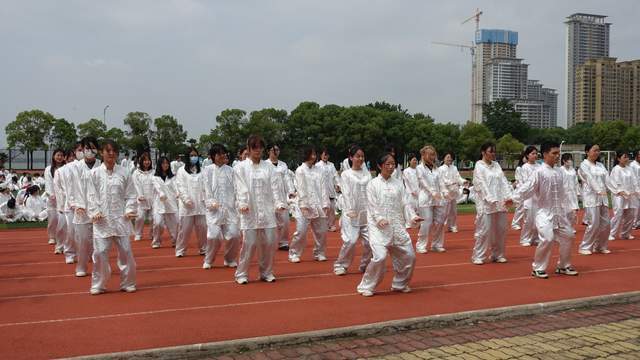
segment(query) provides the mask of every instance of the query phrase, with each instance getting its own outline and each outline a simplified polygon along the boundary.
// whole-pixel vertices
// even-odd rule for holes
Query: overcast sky
[[[538,79],[559,92],[559,123],[564,125],[565,17],[578,11],[606,15],[612,24],[610,55],[625,60],[640,59],[640,0],[598,1],[573,0],[505,1],[300,0],[208,1],[185,0],[107,1],[13,1],[1,0],[0,5],[0,75],[0,132],[20,111],[37,108],[77,123],[101,117],[107,104],[107,126],[122,126],[122,119],[129,111],[145,111],[155,118],[165,113],[176,116],[194,138],[215,126],[215,116],[228,107],[250,111],[268,107],[283,108],[290,111],[302,101],[314,101],[322,104],[356,105],[381,100],[402,105],[411,112],[426,112],[440,122],[465,123],[469,116],[470,55],[461,49],[432,45],[432,41],[471,43],[474,32],[474,23],[460,24],[478,7],[483,11],[480,28],[510,29],[519,32],[518,55],[529,64],[529,79]],[[0,145],[6,144],[2,135]]]

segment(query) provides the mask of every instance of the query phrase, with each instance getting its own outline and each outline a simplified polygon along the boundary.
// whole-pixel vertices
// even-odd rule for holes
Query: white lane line
[[[355,292],[326,295],[280,299],[224,304],[176,308],[136,312],[109,314],[103,315],[55,319],[34,321],[7,323],[0,324],[0,327],[5,327],[59,323],[77,321],[106,319],[128,317],[160,314],[176,312],[182,312],[228,308],[291,302],[327,299],[351,296],[361,296]],[[412,288],[415,290],[420,290],[466,286],[481,285],[522,280],[535,280],[535,278],[528,276],[480,281],[433,285],[417,287]],[[584,271],[581,273],[592,273],[616,271],[634,269],[640,268],[640,266],[603,269]],[[385,293],[390,292],[390,290],[376,292],[379,293]]]

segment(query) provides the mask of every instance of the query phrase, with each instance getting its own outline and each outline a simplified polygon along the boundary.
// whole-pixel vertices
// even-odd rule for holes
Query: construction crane
[[[474,56],[475,52],[475,47],[473,43],[470,45],[452,43],[442,42],[437,42],[433,41],[432,44],[445,46],[456,47],[460,48],[461,50],[468,49],[470,50],[472,57]]]
[[[465,20],[461,23],[462,25],[472,20],[475,20],[476,27],[476,31],[480,30],[479,29],[480,15],[484,14],[483,13],[479,8],[477,8],[475,14]]]

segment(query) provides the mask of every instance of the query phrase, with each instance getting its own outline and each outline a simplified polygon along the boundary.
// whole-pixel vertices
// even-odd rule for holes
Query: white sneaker
[[[456,227],[452,227],[448,230],[453,233],[457,233],[458,232],[458,228]]]
[[[606,249],[603,249],[595,251],[602,254],[610,254],[611,252],[610,250]]]
[[[56,243],[55,239],[49,239],[48,244],[52,245]]]
[[[426,254],[428,252],[427,249],[416,249],[416,252],[423,254]]]
[[[497,263],[507,263],[507,259],[504,257],[498,257],[498,258],[494,260]]]
[[[247,282],[249,281],[245,278],[238,278],[237,280],[236,278],[236,283],[242,285],[249,283]]]
[[[529,247],[533,245],[530,243],[521,243],[521,246],[525,247]]]
[[[512,227],[511,228],[516,231],[520,231],[521,230],[521,226],[517,225],[512,225]]]
[[[632,235],[629,235],[627,239],[630,240],[632,240],[636,238]]]
[[[438,247],[440,248],[432,248],[431,251],[439,253],[445,252],[447,250],[444,248]]]
[[[72,259],[65,259],[65,263],[68,264],[73,264],[75,263],[75,259],[71,258]]]
[[[298,263],[300,262],[300,258],[297,256],[291,256],[293,257],[289,257],[289,262],[294,263]]]
[[[261,277],[261,281],[267,282],[270,283],[275,282],[276,280],[275,276],[272,274],[269,275],[265,277]]]
[[[363,291],[358,291],[362,296],[366,297],[370,297],[374,295],[375,294],[371,291],[365,290],[361,290]]]
[[[589,250],[580,250],[577,252],[581,255],[592,255],[592,252]]]
[[[391,288],[391,291],[397,292],[408,293],[412,291],[412,289],[408,286],[405,287],[400,289],[398,288]]]
[[[134,241],[140,241],[141,240],[141,236],[137,235],[134,237]]]
[[[339,276],[344,275],[347,273],[346,269],[339,267],[334,269],[334,274]]]
[[[156,249],[160,248],[160,245],[158,244],[152,244],[152,246],[150,246],[154,249]]]
[[[337,230],[335,226],[332,226],[328,228],[328,231],[331,232],[335,232]]]
[[[476,259],[472,261],[473,264],[478,265],[482,265],[484,264],[483,260]]]
[[[59,249],[55,249],[54,252],[54,254],[59,255],[57,254],[62,254],[63,252],[63,251]]]
[[[327,261],[327,260],[326,256],[323,255],[319,255],[315,257],[315,260],[321,262]]]
[[[616,238],[613,236],[609,236],[608,239],[610,241],[614,241]]]
[[[91,288],[90,290],[90,294],[93,295],[97,295],[101,294],[105,292],[105,290],[101,289]]]
[[[202,267],[204,269],[211,269],[212,267],[212,265],[208,263],[204,263]]]
[[[225,267],[233,268],[237,268],[237,262],[235,261],[233,261],[229,263],[225,261],[224,264]]]
[[[76,277],[83,277],[87,276],[87,273],[82,271],[77,271],[75,274]]]
[[[137,290],[136,286],[132,286],[134,285],[130,286],[129,286],[122,289],[120,290],[128,293],[132,293],[137,291]]]
[[[175,257],[180,257],[178,258],[183,257],[184,257],[184,254],[180,253],[175,255],[177,256]]]

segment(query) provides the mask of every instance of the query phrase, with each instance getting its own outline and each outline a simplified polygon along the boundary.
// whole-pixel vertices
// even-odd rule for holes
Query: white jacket
[[[327,216],[324,209],[330,208],[330,197],[328,191],[327,181],[333,183],[333,179],[328,176],[329,171],[323,170],[316,165],[309,167],[305,162],[297,168],[295,173],[296,179],[296,185],[298,193],[298,206],[301,212],[304,217],[310,219]],[[324,166],[334,167],[332,164]]]
[[[621,167],[620,165],[616,165],[611,171],[611,173],[607,180],[607,186],[612,194],[612,202],[613,208],[620,209],[638,208],[638,191],[639,193],[638,183],[633,169],[629,166]],[[621,194],[622,192],[626,193],[623,197]]]
[[[534,172],[538,169],[540,165],[536,163],[532,164],[526,163],[519,167],[520,171],[517,174],[516,180],[517,180],[516,188],[517,188],[529,181],[533,175]],[[533,199],[530,198],[523,202],[524,209],[532,209]]]
[[[581,162],[578,174],[582,182],[582,193],[583,207],[597,207],[602,205],[608,207],[607,189],[606,185],[608,176],[608,172],[601,162],[594,163],[586,159]]]
[[[178,170],[183,167],[184,167],[184,163],[181,161],[175,160],[170,162],[170,166],[173,174],[176,175],[177,175]]]
[[[341,174],[342,207],[343,213],[353,226],[362,226],[367,224],[367,185],[372,178],[370,173],[363,169],[357,171],[350,169],[345,171]]]
[[[279,188],[280,196],[285,199],[288,199],[289,195],[294,193],[295,189],[293,186],[293,182],[290,178],[288,166],[282,161],[278,160],[277,165],[275,165],[269,160],[266,161],[273,165],[276,175],[280,177]]]
[[[134,184],[138,197],[144,197],[144,201],[138,201],[138,205],[140,209],[146,210],[151,209],[154,202],[154,184],[153,186],[154,178],[154,171],[152,170],[144,171],[140,169],[136,169],[133,173],[133,178]]]
[[[437,168],[434,165],[433,169],[429,169],[422,161],[416,168],[417,176],[420,188],[418,203],[418,208],[437,206],[446,206],[446,201],[444,197],[445,193],[445,188]]]
[[[405,228],[407,222],[413,219],[416,215],[409,202],[409,199],[404,190],[403,182],[392,176],[386,180],[380,175],[379,175],[370,181],[367,186],[367,207],[369,238],[370,243],[385,246],[395,244],[399,245],[410,244],[411,240]],[[389,224],[384,228],[379,228],[378,223],[382,220],[386,220]]]
[[[444,185],[445,197],[448,200],[457,200],[459,196],[460,192],[460,187],[465,183],[465,179],[461,177],[457,168],[455,165],[450,165],[442,164],[438,169],[441,180]]]
[[[176,182],[177,195],[179,199],[179,216],[186,216],[205,215],[206,210],[204,201],[205,195],[204,183],[202,179],[202,172],[190,174],[186,171],[184,166],[178,170]],[[189,202],[193,203],[190,206],[185,205]]]
[[[102,238],[130,236],[133,232],[133,228],[131,222],[125,215],[137,213],[137,195],[130,172],[122,166],[116,164],[111,172],[103,164],[90,171],[87,177],[87,191],[88,215],[91,219],[98,214],[102,214],[103,218],[93,223],[93,232],[94,238]]]
[[[564,189],[567,193],[567,208],[570,210],[579,210],[578,196],[580,195],[580,188],[578,180],[576,170],[572,167],[567,169],[565,166],[561,166],[560,168],[563,174],[563,181]]]
[[[473,188],[477,214],[482,215],[500,212],[505,212],[508,210],[505,203],[512,198],[512,189],[511,185],[506,178],[499,164],[493,160],[489,166],[483,159],[476,162],[473,177]]]
[[[178,202],[176,186],[176,175],[163,181],[161,177],[157,176],[154,176],[153,181],[154,190],[153,205],[153,212],[156,214],[174,214],[178,212]]]
[[[74,162],[67,164],[56,170],[53,181],[53,189],[55,194],[56,202],[56,207],[58,212],[70,212],[71,210],[69,199],[67,195],[71,188],[71,181],[68,175],[73,163]]]
[[[276,228],[276,212],[279,208],[286,209],[286,199],[282,199],[279,191],[280,185],[280,179],[275,173],[274,166],[268,162],[263,160],[259,164],[254,164],[251,159],[247,159],[236,164],[234,171],[234,183],[236,190],[236,197],[238,209],[245,207],[249,209],[246,213],[240,212],[240,226],[241,230],[272,228]]]
[[[337,196],[336,189],[336,185],[341,186],[340,182],[340,178],[333,163],[329,161],[325,162],[321,160],[316,163],[314,166],[321,170],[324,177],[324,182],[326,189],[328,195],[330,199],[335,199]]]
[[[207,166],[203,169],[202,174],[205,186],[205,195],[206,215],[207,223],[216,225],[235,224],[239,223],[239,215],[236,206],[236,201],[233,168],[227,165],[217,166],[215,163]]]
[[[67,192],[68,200],[72,209],[76,209],[80,208],[85,209],[85,214],[80,216],[76,213],[74,214],[73,223],[76,224],[88,224],[93,223],[86,210],[88,209],[87,187],[91,170],[100,167],[101,163],[100,159],[96,159],[92,168],[89,168],[84,160],[74,162],[65,166],[71,165],[67,174],[70,180],[70,187]]]
[[[54,178],[51,174],[51,164],[45,168],[44,172],[45,186],[43,195],[46,194],[47,199],[46,203],[47,209],[56,209],[57,205],[56,204],[56,200],[54,184],[53,185]],[[55,170],[59,171],[62,167]]]

